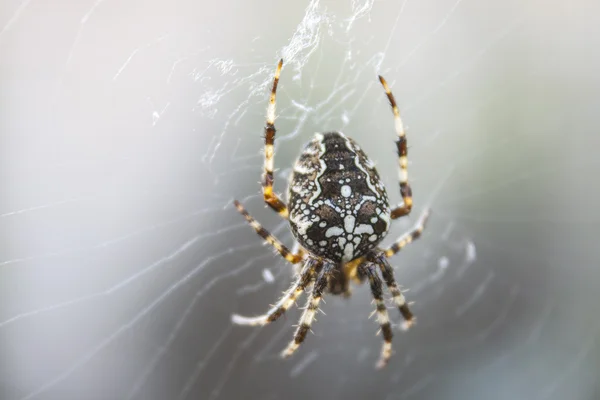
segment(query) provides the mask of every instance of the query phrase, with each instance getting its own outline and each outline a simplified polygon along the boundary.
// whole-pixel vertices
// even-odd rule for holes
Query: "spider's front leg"
[[[329,277],[336,267],[336,264],[324,259],[322,268],[317,277],[312,290],[311,295],[308,299],[292,341],[291,341],[287,347],[281,354],[282,357],[287,358],[293,354],[304,340],[312,324],[324,291],[328,284]]]
[[[383,86],[393,111],[395,124],[395,128],[398,138],[396,142],[397,148],[397,152],[399,159],[399,178],[400,190],[403,201],[402,205],[397,207],[391,211],[391,218],[396,219],[409,214],[411,211],[413,202],[412,199],[412,190],[408,182],[408,175],[407,168],[408,164],[407,151],[407,142],[406,135],[397,105],[395,99],[383,77],[379,75],[379,80]]]
[[[288,218],[289,212],[284,202],[273,191],[274,178],[273,174],[274,164],[274,143],[276,130],[275,125],[276,93],[278,83],[280,74],[282,68],[283,60],[280,60],[277,67],[270,96],[270,100],[267,110],[267,116],[265,129],[264,170],[262,178],[262,185],[264,200],[268,206],[284,218]]]

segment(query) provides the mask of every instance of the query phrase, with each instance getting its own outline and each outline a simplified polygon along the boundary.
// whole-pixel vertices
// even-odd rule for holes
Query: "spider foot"
[[[298,349],[299,345],[298,343],[295,343],[295,341],[292,341],[280,354],[280,356],[285,359],[288,358]]]
[[[377,370],[378,369],[382,369],[387,365],[392,354],[392,346],[391,342],[384,342],[381,355],[379,360],[376,365]]]
[[[248,317],[237,314],[231,314],[231,322],[237,325],[252,326],[256,326],[265,325],[268,321],[263,317]]]
[[[400,328],[404,331],[408,331],[416,322],[416,318],[413,317],[412,319],[403,321],[400,326]]]

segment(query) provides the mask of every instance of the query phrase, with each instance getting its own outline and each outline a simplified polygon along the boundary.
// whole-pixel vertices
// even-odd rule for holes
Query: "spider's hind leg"
[[[262,315],[254,317],[246,317],[236,314],[232,315],[232,321],[239,325],[251,325],[249,326],[265,325],[276,320],[285,313],[290,306],[295,303],[297,299],[310,284],[314,276],[315,272],[320,267],[320,261],[315,259],[309,258],[305,263],[296,281],[278,302],[266,313]]]
[[[389,263],[384,253],[380,251],[376,253],[372,253],[367,257],[370,261],[378,265],[395,304],[398,308],[400,313],[405,321],[405,328],[409,328],[414,323],[415,319],[404,296],[398,286],[395,279],[393,268]]]
[[[293,354],[304,340],[312,324],[320,302],[327,285],[332,272],[337,266],[333,263],[325,260],[314,284],[311,294],[308,299],[297,328],[294,335],[294,338],[284,350],[281,354],[282,357],[287,358]]]
[[[393,335],[388,313],[383,297],[383,292],[382,283],[377,271],[375,263],[371,262],[367,262],[359,266],[359,272],[361,276],[366,277],[369,281],[371,292],[376,304],[376,311],[377,319],[380,325],[384,340],[380,358],[377,364],[377,368],[382,368],[387,364],[392,354],[392,339]]]

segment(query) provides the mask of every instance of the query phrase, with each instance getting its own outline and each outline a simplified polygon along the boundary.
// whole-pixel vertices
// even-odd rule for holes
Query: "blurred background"
[[[279,1],[44,1],[8,0],[0,5],[0,396],[2,400],[51,399],[384,399],[600,399],[599,245],[600,225],[598,173],[600,166],[597,120],[600,103],[600,4],[595,1],[452,0],[398,1],[349,0]],[[419,322],[411,331],[395,330],[393,359],[383,372],[373,369],[381,347],[368,286],[355,287],[350,300],[328,296],[311,334],[293,358],[284,362],[277,356],[291,338],[299,313],[297,307],[276,323],[263,328],[231,326],[231,314],[263,314],[292,281],[292,268],[266,247],[230,204],[237,197],[264,226],[290,246],[294,242],[286,224],[263,205],[259,182],[262,166],[262,131],[271,80],[278,58],[285,60],[278,93],[275,189],[284,194],[290,169],[303,144],[317,131],[340,130],[355,139],[376,162],[394,203],[399,202],[392,114],[376,76],[381,73],[390,83],[408,128],[410,176],[416,204],[412,215],[396,223],[384,246],[411,226],[427,204],[434,212],[424,236],[392,259],[398,281],[406,288]],[[395,325],[401,322],[397,312],[390,310]]]

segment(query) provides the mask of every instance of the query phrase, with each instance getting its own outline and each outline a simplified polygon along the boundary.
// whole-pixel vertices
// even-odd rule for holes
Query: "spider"
[[[421,235],[429,215],[428,209],[422,214],[413,230],[401,236],[391,247],[384,249],[377,246],[387,234],[392,220],[409,215],[412,208],[412,192],[408,182],[407,165],[407,139],[395,100],[384,78],[379,76],[394,114],[395,128],[398,138],[396,142],[399,161],[399,183],[403,204],[390,210],[386,190],[372,162],[354,140],[339,132],[316,133],[313,139],[306,145],[295,163],[288,187],[287,206],[273,190],[276,91],[283,63],[280,59],[276,70],[267,111],[265,131],[264,170],[262,177],[262,190],[266,204],[288,222],[297,243],[297,251],[292,252],[257,222],[236,199],[233,204],[260,236],[291,264],[302,266],[296,270],[297,279],[279,301],[264,314],[257,317],[231,316],[235,324],[255,326],[268,324],[280,318],[303,292],[307,290],[308,298],[293,339],[280,355],[285,358],[291,356],[304,340],[310,329],[323,294],[350,296],[349,281],[360,283],[368,281],[375,302],[377,318],[384,341],[377,367],[385,367],[392,354],[392,328],[383,296],[383,279],[407,327],[411,326],[415,319],[394,278],[394,271],[387,260]]]

